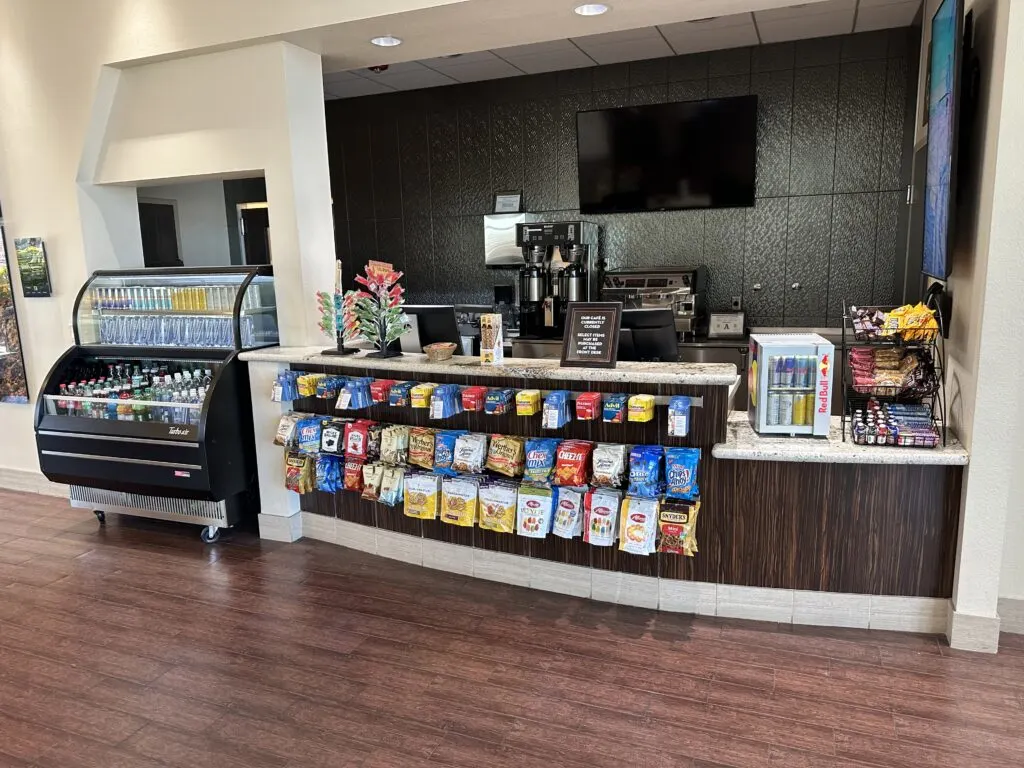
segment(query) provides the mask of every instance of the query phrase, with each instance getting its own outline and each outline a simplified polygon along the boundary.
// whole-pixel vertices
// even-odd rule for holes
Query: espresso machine
[[[590,222],[523,223],[516,226],[516,245],[522,249],[524,261],[519,278],[520,338],[562,338],[568,303],[575,301],[589,301],[597,290],[592,290],[594,280],[590,269],[592,260],[596,261],[598,246],[598,227]]]
[[[615,270],[604,272],[601,290],[601,301],[621,301],[625,308],[669,308],[673,313],[676,330],[681,339],[701,335],[706,331],[707,323],[706,294],[707,284],[707,267],[702,265],[694,267],[671,267]]]

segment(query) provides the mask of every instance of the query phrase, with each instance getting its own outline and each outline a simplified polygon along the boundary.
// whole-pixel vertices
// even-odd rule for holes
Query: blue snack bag
[[[663,450],[661,446],[646,446],[638,445],[631,448],[629,460],[629,482],[628,495],[644,498],[653,498],[659,496],[662,488],[661,477]]]
[[[525,480],[541,483],[549,483],[556,461],[558,444],[562,441],[555,438],[535,438],[527,440],[525,448]]]
[[[330,493],[336,493],[339,489],[341,485],[341,479],[340,462],[337,456],[326,454],[319,454],[316,463],[316,478],[317,490]]]
[[[314,454],[320,451],[321,432],[323,417],[319,416],[305,418],[298,422],[295,431],[297,447],[299,451],[303,453]]]
[[[699,448],[669,448],[665,450],[666,472],[666,498],[691,501],[699,498],[699,489],[697,481],[697,474],[701,452]]]
[[[438,474],[453,476],[458,475],[452,468],[455,454],[455,445],[459,436],[466,433],[464,430],[437,431],[435,438],[434,471]]]

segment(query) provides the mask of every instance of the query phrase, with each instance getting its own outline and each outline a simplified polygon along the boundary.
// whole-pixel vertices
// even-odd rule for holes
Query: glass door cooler
[[[834,345],[816,333],[799,334],[752,334],[749,341],[750,363],[748,368],[749,416],[754,431],[764,434],[815,436],[827,437],[831,424],[831,405],[833,381]]]
[[[257,513],[259,500],[247,367],[237,359],[239,351],[278,344],[277,314],[271,267],[180,268],[95,272],[80,292],[74,310],[75,344],[51,368],[38,399],[35,422],[37,447],[42,472],[49,480],[70,485],[71,506],[93,510],[102,523],[108,511],[155,518],[203,524],[203,540],[215,541],[221,529],[236,524],[244,513]]]

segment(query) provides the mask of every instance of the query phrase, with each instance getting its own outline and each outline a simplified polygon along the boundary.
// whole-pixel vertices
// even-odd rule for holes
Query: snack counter
[[[750,429],[746,414],[730,412],[729,403],[738,372],[729,364],[620,363],[616,369],[561,368],[557,360],[506,359],[503,364],[482,366],[477,358],[457,357],[439,363],[411,354],[389,359],[327,357],[310,348],[275,348],[241,354],[261,380],[307,374],[351,383],[352,391],[305,392],[255,425],[261,464],[276,476],[261,477],[261,485],[285,486],[285,459],[302,453],[287,435],[274,446],[274,436],[293,410],[335,432],[335,442],[346,445],[348,428],[358,433],[357,444],[379,440],[355,422],[376,426],[393,452],[393,434],[433,433],[436,455],[415,467],[409,453],[385,460],[384,474],[399,467],[426,507],[396,501],[392,482],[352,470],[343,446],[334,484],[296,486],[302,535],[440,569],[606,601],[670,610],[798,622],[803,601],[830,606],[821,622],[935,632],[951,592],[960,481],[966,453],[953,441],[943,450],[865,453],[865,448],[827,438],[762,438]],[[587,506],[587,493],[611,491],[622,523],[608,542],[596,536],[589,516],[581,529],[559,529],[557,521],[515,518],[504,528],[467,509],[467,500],[501,509],[501,496],[491,493],[489,446],[514,453],[518,444],[528,446],[515,493],[546,506],[545,483],[557,495],[562,470],[582,486],[581,501],[563,491],[570,504]],[[430,397],[449,391],[457,393],[513,391],[535,399],[520,416],[514,405],[493,412],[455,408],[432,412]],[[577,409],[582,405],[628,402],[635,395],[650,396],[650,420],[609,422]],[[637,500],[656,498],[662,510],[698,502],[699,515],[684,524],[681,548],[662,514],[654,530],[646,522],[659,508]],[[643,493],[643,461],[661,462],[660,495]],[[679,458],[691,455],[699,451],[691,496],[670,491],[691,468]],[[692,405],[685,433],[676,432],[672,419],[675,399],[682,397]],[[571,417],[548,422],[543,404],[549,400],[556,408],[560,397],[571,401]],[[624,475],[611,481],[601,468],[610,455],[627,457]],[[534,458],[551,463],[539,477],[531,475],[530,454],[554,442]],[[413,385],[430,382],[427,398],[413,408]],[[393,405],[382,393],[404,382],[410,387]],[[582,441],[586,473],[576,476],[572,461]],[[452,470],[451,455],[474,458]],[[309,459],[306,474],[330,463]],[[354,393],[363,385],[371,393],[365,403]]]

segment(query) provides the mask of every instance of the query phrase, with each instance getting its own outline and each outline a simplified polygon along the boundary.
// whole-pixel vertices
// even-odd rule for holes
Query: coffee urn
[[[520,316],[520,336],[543,336],[544,322],[544,302],[548,295],[548,265],[550,258],[551,248],[543,245],[533,245],[523,248],[525,263],[520,269],[519,292]]]

